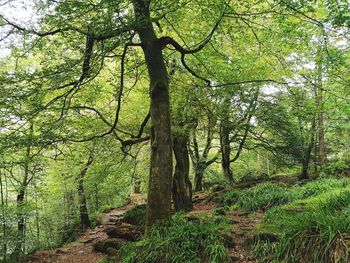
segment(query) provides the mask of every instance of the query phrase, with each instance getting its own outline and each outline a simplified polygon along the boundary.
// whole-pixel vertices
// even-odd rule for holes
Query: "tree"
[[[190,208],[190,191],[187,149],[190,151],[195,170],[195,189],[201,190],[205,168],[219,159],[219,154],[211,157],[210,150],[216,147],[221,148],[223,172],[232,183],[231,164],[239,157],[250,132],[255,107],[254,92],[249,89],[258,83],[285,82],[292,80],[286,61],[296,52],[298,57],[307,54],[307,42],[312,36],[311,31],[324,25],[318,19],[324,9],[311,17],[307,14],[315,9],[315,4],[302,1],[273,1],[268,3],[247,1],[153,1],[149,0],[117,1],[42,1],[36,0],[39,18],[33,17],[33,23],[21,23],[1,13],[1,40],[15,40],[16,44],[11,47],[12,54],[1,62],[0,85],[1,111],[6,110],[26,123],[12,130],[1,148],[8,148],[12,141],[21,141],[21,134],[27,130],[29,122],[34,122],[46,154],[54,159],[50,151],[71,147],[71,143],[99,142],[103,141],[121,150],[123,157],[117,155],[115,163],[137,160],[131,146],[142,148],[150,140],[150,165],[146,167],[146,149],[140,151],[142,169],[150,169],[148,188],[147,229],[158,220],[166,220],[170,217],[171,191],[178,207]],[[171,116],[171,105],[169,93],[169,62],[175,59],[179,65],[179,77],[174,83],[174,88],[183,85],[197,93],[199,98],[205,100],[208,112],[184,120]],[[89,174],[96,174],[93,169],[106,169],[99,156],[94,156],[94,163],[87,172],[83,169],[68,175],[72,178],[80,175],[79,192],[98,191],[105,186],[98,181],[90,182]],[[296,115],[283,112],[292,125],[292,139],[297,138],[304,148],[308,143],[315,144],[304,134],[314,130],[309,114],[300,122],[304,135],[297,134],[298,123]],[[241,86],[247,94],[239,98],[239,105],[246,105],[253,110],[239,116],[241,109],[226,108],[226,112],[218,110],[220,103],[231,106],[230,100],[239,93],[233,89],[220,96],[220,89]],[[347,25],[342,11],[327,16],[328,21],[341,26]],[[89,204],[89,195],[81,194],[81,201],[85,215]],[[325,9],[333,10],[337,6],[331,1],[324,1]],[[176,158],[175,174],[173,179],[173,150]],[[289,109],[294,107],[282,98],[281,102]],[[67,200],[72,200],[71,189],[67,189]],[[230,124],[236,117],[240,120],[232,128]],[[280,139],[275,131],[271,131],[271,137]],[[220,133],[221,146],[214,136]],[[237,151],[235,156],[231,157],[234,147]],[[321,106],[322,91],[318,97]],[[205,134],[205,140],[201,139],[199,134]],[[170,128],[178,125],[179,131]],[[106,162],[113,163],[112,156]],[[25,102],[32,106],[25,108]],[[222,128],[219,133],[218,122]],[[187,100],[191,104],[196,100]],[[65,157],[68,162],[72,157]],[[101,205],[96,201],[96,208]],[[6,120],[7,125],[12,121]]]
[[[189,136],[186,130],[182,133],[173,133],[173,148],[176,162],[174,175],[173,178],[173,183],[172,196],[174,204],[175,210],[178,211],[184,210],[185,211],[189,211],[193,209],[192,200],[192,186],[191,182],[189,178],[189,173],[190,167],[188,147],[189,140]]]
[[[158,220],[166,220],[170,218],[171,202],[172,164],[171,120],[170,117],[170,107],[168,85],[168,76],[162,52],[162,47],[154,31],[150,13],[150,1],[133,0],[135,14],[136,28],[139,35],[144,53],[150,80],[150,92],[151,104],[150,108],[151,124],[151,158],[149,184],[147,202],[146,225],[151,226]]]
[[[191,141],[189,149],[190,154],[193,165],[195,175],[194,176],[194,191],[203,191],[203,184],[204,172],[207,168],[209,166],[215,162],[218,157],[219,151],[213,158],[209,156],[210,151],[213,147],[212,143],[216,125],[217,123],[217,118],[209,111],[205,111],[206,118],[205,116],[206,123],[203,123],[203,127],[199,126],[200,124],[198,119],[194,121],[193,125],[191,128]],[[197,137],[197,133],[203,135],[204,141],[198,141]],[[204,147],[200,147],[200,143],[203,143]],[[200,130],[203,129],[204,131]]]
[[[48,77],[53,86],[51,95],[42,91],[43,96],[50,99],[43,105],[37,105],[38,109],[33,114],[37,117],[42,111],[54,110],[58,116],[58,122],[64,122],[67,117],[68,113],[77,109],[94,111],[109,128],[107,132],[89,135],[85,139],[69,135],[64,139],[76,142],[82,142],[104,137],[116,133],[123,93],[125,73],[125,62],[128,50],[132,46],[142,47],[150,80],[151,155],[150,166],[150,175],[148,189],[147,226],[151,226],[156,221],[170,218],[170,214],[172,179],[172,148],[170,110],[168,86],[168,76],[162,51],[166,46],[171,45],[178,50],[183,58],[188,54],[193,54],[202,50],[209,41],[219,23],[218,21],[209,35],[199,45],[192,49],[187,49],[178,44],[174,39],[168,36],[158,38],[152,24],[163,18],[163,14],[157,19],[151,18],[151,1],[131,1],[134,9],[134,19],[130,12],[123,14],[129,8],[118,4],[116,8],[108,2],[102,2],[97,6],[106,8],[106,14],[98,14],[91,10],[88,4],[81,4],[77,2],[64,2],[56,4],[54,16],[43,20],[41,27],[42,31],[27,28],[16,24],[2,17],[5,24],[24,34],[31,34],[37,36],[41,44],[51,45],[55,40],[62,41],[63,46],[74,42],[79,47],[84,38],[85,46],[83,51],[79,50],[81,57],[70,62],[71,72],[65,71],[61,76],[69,81],[62,85],[58,84],[61,80]],[[80,88],[96,78],[104,66],[103,60],[122,43],[124,47],[121,57],[121,77],[117,100],[117,107],[114,120],[111,122],[98,111],[92,107],[70,104],[78,102],[76,95]],[[62,72],[56,64],[45,70],[33,73],[45,77],[49,76],[48,72]],[[117,135],[117,139],[121,141],[122,146],[133,144],[135,140],[123,140]],[[77,5],[84,15],[81,20],[75,15]],[[64,32],[72,33],[77,38],[67,38],[60,34]],[[140,43],[133,43],[135,32],[139,35]],[[60,17],[63,13],[66,18],[64,24]],[[61,110],[57,110],[56,104],[60,104]],[[44,30],[53,26],[53,30]],[[55,56],[55,52],[51,52],[50,56]],[[80,63],[80,73],[76,78],[78,72]],[[114,17],[115,11],[119,18]],[[159,3],[162,10],[162,3]],[[47,38],[52,35],[52,39]]]
[[[260,100],[261,107],[258,116],[258,121],[259,125],[263,130],[264,138],[259,138],[267,148],[270,148],[276,154],[287,156],[301,165],[300,179],[308,179],[309,175],[308,171],[312,155],[312,150],[315,146],[316,122],[315,97],[313,90],[308,87],[289,87],[287,92],[281,92],[271,101],[267,98]]]
[[[243,149],[251,128],[252,124],[251,125],[252,117],[254,116],[258,100],[258,97],[260,92],[259,88],[256,88],[256,91],[251,93],[252,92],[248,92],[248,99],[246,103],[243,95],[238,102],[231,101],[231,99],[228,95],[224,100],[223,107],[222,118],[220,124],[220,144],[222,159],[222,169],[225,177],[231,185],[233,182],[233,174],[230,165],[236,161],[240,156]],[[231,154],[232,151],[231,144],[235,142],[237,145],[236,153],[232,159]]]
[[[82,230],[86,230],[85,229],[90,227],[91,223],[89,218],[89,214],[87,208],[87,204],[85,191],[84,184],[84,179],[87,171],[89,167],[93,162],[93,156],[91,152],[88,158],[88,159],[88,160],[78,175],[77,179],[78,183],[77,188],[79,200],[79,207],[81,226]]]
[[[172,195],[175,211],[189,211],[193,209],[192,198],[192,184],[190,178],[190,160],[188,147],[189,147],[190,130],[191,124],[192,103],[191,98],[192,94],[190,90],[177,85],[174,76],[178,68],[175,68],[175,61],[173,61],[172,69],[170,70],[171,84],[174,86],[171,93],[172,97],[172,130],[173,148],[175,160],[175,168],[173,178]]]
[[[18,238],[16,246],[14,250],[14,253],[16,256],[22,254],[24,246],[23,245],[25,241],[26,216],[25,209],[25,198],[27,187],[31,180],[30,169],[31,148],[31,144],[27,144],[25,151],[25,158],[23,164],[24,168],[22,180],[18,186],[17,199],[16,197],[17,205],[17,238]],[[30,127],[30,132],[28,139],[29,143],[33,135],[33,123]]]

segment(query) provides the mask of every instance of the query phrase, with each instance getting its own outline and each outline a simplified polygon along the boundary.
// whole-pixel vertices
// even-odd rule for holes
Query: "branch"
[[[320,28],[324,28],[324,27],[323,23],[318,20],[313,18],[302,12],[296,8],[285,1],[284,0],[280,0],[280,2],[287,6],[290,9],[299,14],[300,14],[306,18],[312,21],[320,26],[322,27]]]
[[[210,41],[217,28],[218,28],[224,16],[224,12],[227,6],[226,4],[225,7],[217,22],[215,24],[208,36],[203,39],[195,48],[191,49],[182,47],[176,40],[169,36],[165,36],[158,39],[159,43],[162,49],[163,49],[168,45],[170,45],[174,47],[177,51],[181,53],[181,61],[186,70],[190,72],[193,76],[200,79],[204,81],[210,86],[210,80],[204,78],[200,76],[187,65],[185,61],[185,55],[192,54],[194,54],[202,50]]]
[[[220,154],[220,150],[219,150],[212,159],[206,162],[206,166],[208,167],[209,166],[217,160]]]
[[[93,54],[94,40],[92,37],[88,36],[86,38],[86,44],[84,58],[82,68],[82,73],[80,77],[79,82],[81,82],[87,77],[90,75],[90,61],[92,57]]]
[[[186,64],[185,58],[185,54],[181,54],[181,62],[182,64],[189,73],[195,77],[202,80],[207,83],[208,86],[211,86],[211,81],[203,77],[202,77],[199,75]]]
[[[166,46],[170,44],[171,45],[178,51],[182,54],[192,54],[196,53],[200,51],[208,44],[216,30],[220,24],[222,20],[224,12],[223,11],[218,20],[215,24],[208,36],[201,41],[194,49],[184,48],[177,42],[172,38],[168,36],[161,37],[159,40],[160,45],[162,49],[166,47]]]
[[[284,85],[288,85],[288,83],[286,82],[279,81],[271,79],[263,79],[259,80],[249,80],[234,82],[227,82],[222,84],[212,85],[210,86],[213,87],[222,87],[232,85],[250,84],[251,83],[265,83],[263,82],[270,83],[268,82]]]
[[[248,124],[247,123],[242,140],[240,142],[238,149],[234,158],[230,160],[230,163],[232,163],[236,161],[239,157],[243,149],[244,144],[247,138],[248,134],[249,131],[251,126]]]
[[[96,109],[92,107],[81,105],[77,105],[79,106],[73,106],[69,108],[72,109],[84,109],[89,110],[95,112],[102,121],[109,126],[112,127],[112,124],[103,116],[101,112]]]
[[[208,112],[208,122],[207,133],[206,144],[202,154],[202,158],[205,159],[207,159],[208,155],[212,145],[213,134],[212,130],[215,126],[217,121],[215,117],[213,118]]]
[[[85,48],[81,75],[78,81],[70,82],[73,86],[72,88],[65,93],[62,97],[64,98],[61,113],[59,120],[63,118],[66,108],[67,100],[68,102],[68,108],[70,103],[71,97],[69,100],[68,97],[71,93],[72,94],[72,98],[76,92],[74,92],[84,80],[90,76],[90,67],[91,69],[90,63],[93,53],[94,41],[90,36],[86,36],[86,44]]]
[[[130,26],[125,25],[122,27],[120,27],[116,29],[112,30],[105,34],[94,35],[94,34],[90,37],[92,37],[97,41],[102,41],[115,37],[119,37],[124,33],[126,33],[131,31],[134,29]]]
[[[10,21],[3,16],[1,14],[0,17],[1,18],[5,21],[7,25],[9,25],[18,30],[23,32],[37,35],[41,37],[49,36],[50,35],[54,35],[58,33],[63,33],[61,32],[67,31],[70,29],[68,28],[58,29],[54,29],[49,31],[43,32],[37,31],[33,29],[28,29],[18,25]]]
[[[119,119],[119,115],[121,107],[121,101],[123,93],[124,83],[124,82],[125,60],[128,48],[128,47],[133,46],[140,46],[140,44],[134,43],[126,43],[121,57],[121,65],[120,82],[120,86],[119,91],[117,95],[117,107],[114,121],[110,129],[104,133],[103,133],[99,135],[95,135],[88,138],[77,140],[72,139],[71,141],[76,142],[83,142],[90,141],[94,139],[101,138],[107,135],[112,133],[116,128]]]
[[[196,136],[196,130],[192,130],[192,134],[193,146],[193,156],[195,161],[198,162],[200,158],[199,153],[198,144]]]
[[[127,140],[123,141],[125,140],[120,140],[120,141],[122,145],[122,147],[121,148],[124,153],[127,153],[127,149],[125,148],[132,146],[132,145],[147,141],[151,140],[150,139],[150,137],[148,134],[146,137],[142,137],[134,139]]]
[[[259,90],[258,88],[247,110],[249,112],[250,110],[246,123],[246,128],[243,135],[242,139],[240,142],[238,149],[234,158],[230,160],[230,163],[232,163],[236,161],[239,157],[242,151],[246,140],[251,127],[250,122],[253,115],[253,113],[256,107],[259,94]]]
[[[0,15],[0,19],[1,17],[6,23],[8,25],[12,26],[13,28],[23,32],[36,35],[40,37],[51,36],[49,35],[54,35],[68,31],[74,31],[87,36],[96,41],[102,41],[115,37],[121,36],[121,34],[129,32],[133,30],[133,26],[124,25],[118,28],[110,30],[107,33],[103,34],[96,34],[96,35],[92,32],[87,31],[87,32],[77,28],[73,27],[67,27],[55,29],[52,29],[48,31],[38,31],[34,29],[30,29],[26,28],[8,20],[4,16]]]
[[[122,145],[121,150],[125,153],[127,152],[126,148],[129,146],[142,142],[149,140],[151,138],[147,135],[146,137],[141,137],[144,131],[144,127],[147,125],[148,121],[150,118],[150,114],[148,113],[145,118],[141,124],[137,135],[127,132],[120,130],[116,130],[118,131],[128,135],[133,139],[124,140],[118,136],[114,129],[113,133],[114,135],[117,139]],[[102,121],[110,127],[113,127],[112,123],[111,123],[103,116],[101,112],[96,109],[92,107],[81,105],[76,106],[70,107],[70,109],[84,109],[89,110],[95,112]]]
[[[150,113],[148,113],[143,121],[144,122],[142,122],[137,135],[135,136],[131,136],[134,138],[140,138],[142,136],[144,129],[148,122],[150,118]]]

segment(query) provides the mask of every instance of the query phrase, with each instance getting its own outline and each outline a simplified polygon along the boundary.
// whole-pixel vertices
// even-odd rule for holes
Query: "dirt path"
[[[229,233],[227,233],[227,237],[231,242],[231,248],[229,248],[229,253],[231,262],[244,263],[254,263],[258,262],[252,255],[253,244],[252,243],[252,231],[255,227],[255,226],[261,222],[263,215],[262,213],[254,213],[254,214],[243,212],[234,211],[226,212],[226,216],[231,227]],[[213,202],[208,202],[208,197],[206,193],[199,193],[194,195],[193,200],[194,205],[192,213],[209,213],[219,205]]]
[[[94,229],[89,229],[82,235],[78,241],[67,244],[60,248],[43,251],[39,251],[29,257],[28,263],[95,263],[104,258],[105,254],[94,251],[93,247],[97,242],[105,240],[109,238],[106,232],[107,229],[116,225],[128,210],[136,206],[138,204],[133,202],[122,207],[114,209],[100,216],[98,220],[101,224]],[[225,214],[228,218],[231,229],[227,235],[228,239],[232,241],[229,251],[231,262],[246,263],[258,262],[251,256],[252,249],[251,232],[254,228],[261,220],[263,214],[254,214],[253,218],[251,214],[240,212],[230,211]],[[208,197],[206,193],[199,193],[194,195],[193,200],[193,211],[189,213],[189,216],[201,213],[208,214],[218,207],[217,203],[208,201]]]
[[[258,262],[252,255],[253,246],[252,237],[252,231],[257,224],[261,222],[263,215],[261,214],[254,214],[254,215],[244,212],[240,212],[234,211],[228,213],[227,216],[229,218],[229,222],[232,227],[230,232],[234,245],[229,251],[232,262],[249,263]]]
[[[100,241],[108,239],[108,236],[105,231],[110,227],[115,225],[123,216],[127,211],[136,206],[136,203],[131,203],[122,207],[114,209],[100,216],[98,220],[101,223],[94,229],[90,229],[85,232],[77,241],[67,244],[60,248],[43,251],[39,251],[29,257],[29,259],[25,262],[30,263],[95,263],[104,258],[105,254],[94,251],[93,245]]]

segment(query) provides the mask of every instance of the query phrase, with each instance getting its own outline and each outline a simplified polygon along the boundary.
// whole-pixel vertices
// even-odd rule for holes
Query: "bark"
[[[314,118],[310,131],[310,137],[309,142],[306,149],[302,163],[302,169],[300,177],[300,181],[301,180],[309,179],[308,169],[310,163],[312,150],[315,145],[314,146],[315,139],[316,125],[316,121]]]
[[[230,165],[230,159],[231,153],[230,140],[229,136],[230,130],[228,126],[227,125],[227,120],[223,119],[221,123],[220,128],[220,145],[222,158],[222,162],[221,164],[224,176],[228,181],[231,184],[233,184],[233,174]]]
[[[203,182],[204,172],[207,167],[205,163],[201,162],[200,162],[196,164],[194,168],[195,168],[194,186],[195,191],[202,191],[203,189]]]
[[[100,206],[100,202],[99,195],[100,197],[99,190],[97,182],[94,186],[95,190],[94,188],[94,195],[95,209],[98,210],[99,210]]]
[[[2,210],[1,211],[1,215],[3,219],[2,222],[1,221],[3,236],[2,234],[3,240],[3,242],[1,250],[1,254],[4,255],[4,260],[6,263],[7,247],[7,234],[6,227],[7,229],[6,223],[6,219],[5,204],[4,191],[3,186],[2,171],[0,168],[0,192],[1,206]]]
[[[36,244],[38,248],[41,247],[40,244],[40,220],[39,215],[38,198],[38,194],[36,191],[35,196],[35,215],[36,231],[36,240],[37,244]]]
[[[86,174],[89,166],[93,163],[93,159],[92,155],[90,155],[88,160],[84,168],[83,168],[78,176],[78,182],[77,186],[79,205],[79,209],[81,225],[81,229],[84,231],[85,230],[91,226],[91,223],[89,217],[86,198],[84,185],[85,177]]]
[[[76,207],[74,197],[76,193],[72,191],[66,189],[64,193],[64,200],[65,204],[64,207],[66,208],[65,211],[65,226],[64,228],[66,233],[70,231],[72,227],[71,223],[75,220],[75,209]]]
[[[135,179],[134,182],[133,189],[133,193],[136,194],[140,194],[141,192],[141,180],[139,179]]]
[[[204,147],[203,151],[200,152],[199,147],[197,140],[196,130],[198,125],[198,121],[192,128],[191,135],[192,143],[190,148],[189,146],[189,150],[195,174],[194,181],[194,191],[203,191],[203,181],[204,173],[205,169],[217,160],[219,152],[212,158],[208,160],[210,150],[212,149],[212,142],[214,133],[214,129],[217,123],[217,119],[208,114],[207,118],[208,124],[206,128],[206,143]]]
[[[314,150],[313,162],[314,166],[314,172],[317,173],[318,171],[318,162],[319,150],[317,146],[318,146],[318,137],[316,133],[315,135],[315,140],[314,138],[315,142],[314,140],[315,145]]]
[[[325,143],[324,126],[324,122],[323,103],[323,92],[321,87],[321,83],[319,81],[319,83],[316,100],[317,104],[318,112],[318,133],[319,153],[319,157],[320,165],[322,166],[326,162]]]
[[[24,252],[25,232],[26,225],[24,208],[25,204],[24,200],[25,200],[26,189],[29,182],[29,165],[30,159],[31,147],[29,144],[26,149],[25,159],[24,166],[24,173],[21,184],[20,183],[19,189],[17,193],[16,203],[17,205],[17,241],[16,246],[14,250],[14,254],[16,257]],[[33,130],[33,126],[31,126],[31,129],[30,133],[32,136]]]
[[[169,220],[171,213],[172,168],[172,149],[171,130],[170,107],[168,85],[168,77],[160,43],[155,33],[150,16],[149,4],[150,0],[134,0],[133,3],[137,27],[136,30],[140,38],[144,54],[150,80],[150,91],[151,103],[150,107],[151,125],[151,153],[150,174],[149,178],[146,215],[146,230],[159,220]]]
[[[188,143],[188,136],[184,135],[183,136],[179,135],[174,135],[173,140],[173,149],[175,157],[176,162],[174,175],[173,180],[173,186],[172,193],[175,211],[179,211],[181,210],[185,211],[189,211],[193,209],[192,200],[192,186],[191,182],[189,178],[189,155],[187,147]]]
[[[319,150],[318,155],[319,153],[319,161],[321,166],[323,166],[326,161],[325,144],[324,120],[324,110],[323,93],[322,80],[323,76],[322,61],[322,50],[321,47],[318,51],[318,54],[319,60],[317,64],[316,96],[317,116],[317,133]]]
[[[303,159],[302,167],[301,176],[300,175],[300,180],[304,180],[309,179],[308,168],[309,164],[309,160],[307,157],[304,161]]]
[[[245,123],[243,124],[239,124],[235,132],[230,139],[230,133],[232,133],[234,129],[230,127],[229,114],[228,110],[231,106],[229,96],[224,102],[224,108],[223,117],[220,124],[220,146],[222,158],[222,162],[221,163],[224,176],[228,180],[230,184],[233,184],[233,174],[231,169],[230,164],[235,162],[239,158],[241,153],[243,149],[249,133],[251,126],[250,122],[255,112],[256,107],[259,94],[259,89],[257,89],[252,98],[249,104],[249,106],[240,123]],[[242,136],[238,145],[238,148],[234,157],[231,160],[231,144],[235,139],[237,140],[239,136],[239,132],[238,128],[241,126],[244,128]]]
[[[221,155],[222,157],[221,164],[224,176],[229,183],[233,185],[233,174],[230,166],[231,148],[230,134],[231,130],[229,120],[229,112],[231,100],[228,96],[224,101],[224,105],[223,109],[222,118],[220,124],[220,145]]]

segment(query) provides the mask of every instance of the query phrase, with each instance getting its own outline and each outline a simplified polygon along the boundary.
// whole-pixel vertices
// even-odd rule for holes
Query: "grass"
[[[310,182],[303,185],[296,185],[293,187],[287,187],[287,185],[268,183],[259,184],[247,190],[242,190],[234,189],[225,193],[219,200],[219,203],[223,206],[230,206],[234,209],[242,210],[250,212],[253,211],[265,211],[271,208],[293,202],[299,200],[310,198],[330,191],[333,189],[343,189],[349,185],[349,180],[343,179],[332,179],[321,179]]]
[[[314,196],[318,195],[322,193],[325,193],[333,189],[339,188],[343,188],[349,185],[349,181],[345,179],[326,178],[322,178],[305,184],[300,187],[294,187],[290,192],[298,197],[298,199],[308,198]]]
[[[330,263],[342,263],[349,262],[350,236],[350,189],[349,180],[329,178],[324,178],[309,182],[302,182],[291,187],[284,184],[263,183],[246,190],[233,189],[223,194],[219,200],[223,207],[215,209],[211,218],[200,213],[194,217],[198,220],[191,220],[191,216],[177,213],[168,224],[159,224],[152,228],[147,238],[137,242],[124,245],[120,250],[121,262],[126,263],[155,263],[160,262],[168,263],[187,262],[191,263],[210,262],[225,262],[228,257],[223,238],[218,234],[226,229],[220,216],[224,215],[227,207],[250,212],[259,211],[266,211],[263,222],[256,231],[257,236],[254,248],[254,256],[258,257],[263,262],[276,262],[295,263],[300,262],[317,263],[321,262]],[[127,217],[136,222],[144,215],[142,209],[134,209]]]
[[[257,185],[251,188],[243,190],[233,189],[225,193],[219,200],[222,206],[228,206],[232,209],[241,210],[249,212],[256,211],[266,211],[263,223],[255,231],[255,244],[253,254],[263,262],[306,263],[341,263],[350,262],[350,187],[348,179],[326,178],[321,178],[310,182],[300,182],[292,186],[288,186],[284,184],[274,184],[269,182]],[[270,239],[265,237],[274,237]]]
[[[143,227],[145,224],[146,210],[146,206],[144,205],[139,205],[127,211],[123,217],[123,221],[130,224],[137,225]]]
[[[115,261],[115,259],[111,259],[111,258],[106,257],[97,262],[98,263],[114,263]]]
[[[350,258],[349,250],[350,246],[350,188],[343,190],[338,189],[320,196],[312,198],[302,206],[305,210],[303,211],[294,211],[288,208],[292,207],[297,208],[296,203],[292,206],[284,206],[270,210],[267,214],[264,222],[258,231],[274,233],[279,236],[278,242],[271,242],[257,239],[254,250],[254,254],[266,262],[302,262],[317,263],[321,262],[330,263],[336,262],[341,263],[349,262]]]
[[[252,188],[248,190],[240,196],[240,198],[236,204],[237,208],[247,211],[256,211],[260,210],[264,211],[272,207],[287,203],[292,201],[290,194],[286,194],[286,190],[284,186],[274,184],[270,183],[265,183]]]
[[[217,263],[225,262],[228,256],[227,251],[224,245],[224,241],[218,232],[225,231],[226,227],[223,221],[219,217],[208,220],[189,221],[181,214],[175,214],[169,224],[158,224],[151,229],[147,238],[138,242],[126,244],[120,250],[121,259],[123,263],[155,263],[159,262],[166,263],[179,263],[183,262],[194,263],[206,262]]]
[[[237,209],[251,212],[252,211],[258,211],[260,210],[264,211],[272,207],[279,205],[284,204],[291,201],[291,197],[288,195],[286,195],[286,189],[284,186],[270,183],[264,183],[243,191],[235,189],[227,192],[221,197],[220,203],[225,206],[231,206],[235,209]]]

